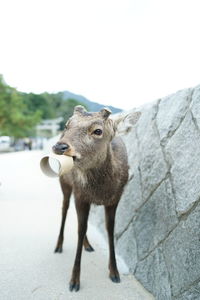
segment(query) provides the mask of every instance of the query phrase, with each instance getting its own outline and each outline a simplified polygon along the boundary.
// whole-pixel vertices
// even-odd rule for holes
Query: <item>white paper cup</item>
[[[40,163],[40,167],[43,173],[48,176],[51,177],[57,177],[69,172],[73,167],[73,158],[65,155],[57,155],[53,153],[50,154],[45,156],[41,159]]]

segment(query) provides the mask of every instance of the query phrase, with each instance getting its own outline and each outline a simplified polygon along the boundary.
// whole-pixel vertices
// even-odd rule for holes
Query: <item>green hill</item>
[[[104,107],[106,106],[107,107],[111,109],[112,113],[118,113],[122,111],[122,109],[107,105],[100,104],[89,100],[84,97],[80,95],[75,94],[68,91],[64,91],[63,93],[62,91],[62,96],[64,100],[73,99],[74,99],[81,102],[87,106],[89,111],[98,111]]]

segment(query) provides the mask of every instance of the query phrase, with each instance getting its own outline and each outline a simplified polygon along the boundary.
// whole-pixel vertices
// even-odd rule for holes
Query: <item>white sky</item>
[[[93,101],[126,109],[131,108],[167,95],[181,89],[200,84],[200,0],[194,0],[0,0],[0,72],[4,77],[7,83],[21,91],[38,93],[46,91],[51,92],[66,90],[82,95]]]

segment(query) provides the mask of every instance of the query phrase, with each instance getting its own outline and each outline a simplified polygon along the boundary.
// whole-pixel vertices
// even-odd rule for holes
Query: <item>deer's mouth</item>
[[[76,161],[78,160],[78,159],[76,155],[72,155],[64,154],[65,155],[72,158],[74,163]]]

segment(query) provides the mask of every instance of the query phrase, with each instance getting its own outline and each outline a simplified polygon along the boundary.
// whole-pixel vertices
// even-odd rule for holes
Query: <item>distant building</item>
[[[52,137],[58,134],[58,133],[60,129],[60,123],[64,120],[62,119],[64,118],[60,117],[55,119],[44,120],[38,125],[36,127],[37,132],[37,136],[44,137]]]

